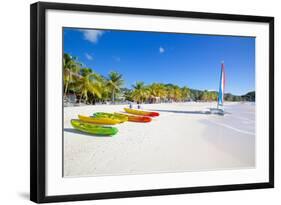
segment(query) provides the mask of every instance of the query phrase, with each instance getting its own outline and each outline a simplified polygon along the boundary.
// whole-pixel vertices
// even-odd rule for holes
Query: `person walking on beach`
[[[129,106],[129,108],[132,109],[132,103],[130,101]]]

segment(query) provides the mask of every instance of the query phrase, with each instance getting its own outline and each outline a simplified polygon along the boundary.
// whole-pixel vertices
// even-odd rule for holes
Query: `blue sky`
[[[164,83],[171,83],[196,89],[205,90],[218,90],[220,70],[220,64],[222,60],[225,62],[226,78],[226,92],[228,92],[239,95],[255,90],[255,38],[249,37],[215,36],[210,35],[184,34],[149,32],[118,31],[110,30],[96,30],[82,29],[64,28],[64,52],[65,52],[77,57],[84,65],[105,76],[111,71],[116,71],[121,73],[125,81],[125,87],[131,88],[131,85],[138,81],[142,81],[148,84],[153,82]]]

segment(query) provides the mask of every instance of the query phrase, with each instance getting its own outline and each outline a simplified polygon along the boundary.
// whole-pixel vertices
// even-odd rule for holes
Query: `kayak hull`
[[[104,118],[89,117],[87,116],[78,115],[79,120],[80,120],[84,122],[96,124],[110,125],[114,125],[120,123],[121,123],[121,121],[116,119]]]
[[[108,118],[118,120],[122,122],[120,123],[128,121],[128,117],[126,116],[120,115],[113,113],[99,112],[97,112],[93,114],[94,117],[99,118]]]
[[[124,108],[125,112],[136,115],[146,116],[153,117],[159,116],[159,113],[157,112],[153,112],[141,110],[139,110],[128,108]]]
[[[108,127],[104,126],[96,125],[89,123],[83,122],[79,120],[72,119],[71,122],[71,124],[75,129],[80,131],[83,132],[94,135],[103,136],[110,136],[114,135],[118,133],[118,129],[114,127]]]
[[[145,123],[151,122],[152,118],[151,120],[151,117],[146,116],[134,115],[122,114],[124,113],[120,114],[122,113],[114,113],[118,115],[126,116],[128,117],[128,121],[132,122],[136,122]]]

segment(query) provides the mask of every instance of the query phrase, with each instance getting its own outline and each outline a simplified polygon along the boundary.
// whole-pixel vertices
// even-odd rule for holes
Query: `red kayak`
[[[150,118],[152,117],[144,116],[131,115],[120,113],[113,113],[120,116],[124,116],[128,117],[128,121],[135,122],[140,122],[144,123],[151,122],[152,119]]]
[[[153,117],[159,116],[159,113],[158,112],[154,112],[142,110],[128,108],[124,108],[125,112],[136,115],[146,116]]]

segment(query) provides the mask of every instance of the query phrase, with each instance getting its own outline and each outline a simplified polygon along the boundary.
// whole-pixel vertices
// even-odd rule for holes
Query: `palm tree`
[[[182,96],[180,95],[182,94],[180,88],[178,86],[174,86],[173,91],[173,97],[175,101],[180,101]]]
[[[204,101],[208,101],[208,91],[206,90],[204,90],[203,94],[202,92],[201,100]]]
[[[166,90],[164,85],[162,84],[156,83],[151,84],[153,85],[148,86],[149,97],[151,100],[152,101],[156,100],[156,98],[162,99],[163,98],[166,96]]]
[[[122,75],[117,72],[110,72],[109,75],[108,79],[107,86],[109,89],[111,93],[111,97],[113,104],[115,101],[115,94],[120,91],[121,87],[122,86],[124,82],[122,78]]]
[[[167,85],[165,86],[166,90],[166,97],[168,100],[168,101],[172,100],[173,96],[172,95],[172,87],[169,85]]]
[[[100,75],[99,75],[97,79],[100,82],[101,86],[101,97],[100,99],[104,102],[110,99],[110,93],[111,95],[110,91],[111,92],[109,87],[108,84],[108,79],[105,78],[107,77],[104,77]]]
[[[178,87],[180,86],[169,84],[165,86],[167,87],[166,88],[167,96],[168,100],[179,101],[181,98],[181,89]]]
[[[80,69],[81,64],[78,63],[75,58],[66,53],[65,53],[63,57],[63,61],[64,77],[64,95],[65,97],[67,93],[69,88],[69,84],[75,82],[75,78],[76,78]]]
[[[190,98],[190,92],[191,94],[190,89],[186,86],[185,86],[181,88],[181,94],[182,100],[188,100],[186,99]]]
[[[79,72],[79,73],[81,76],[85,76],[93,72],[91,68],[81,68]]]
[[[136,84],[131,86],[134,88],[132,89],[134,89],[131,96],[133,100],[139,103],[142,103],[147,99],[148,95],[148,91],[144,84],[144,82],[136,82]]]
[[[82,98],[84,98],[85,102],[87,102],[89,97],[89,94],[93,94],[91,95],[98,97],[96,98],[101,98],[102,88],[102,84],[100,81],[100,77],[98,74],[92,73],[90,73],[85,76],[80,78],[78,81],[79,92],[81,96],[80,97],[80,103]]]
[[[133,101],[132,97],[132,93],[133,91],[129,89],[125,89],[123,92],[123,94],[125,98],[125,100],[129,101]]]
[[[218,96],[217,93],[218,92],[213,91],[211,92],[210,93],[210,97],[211,101],[216,101]]]

